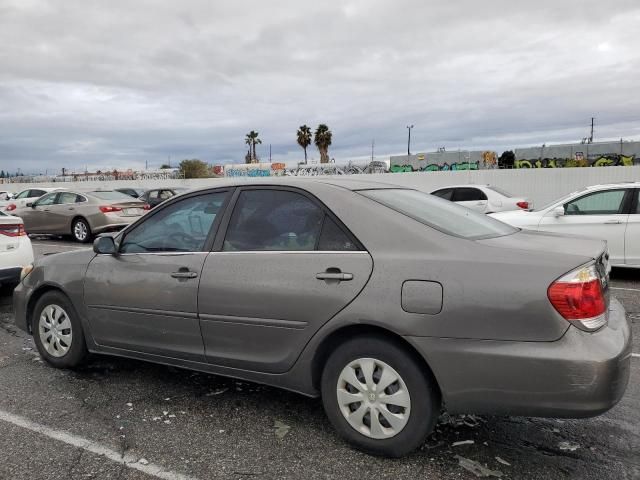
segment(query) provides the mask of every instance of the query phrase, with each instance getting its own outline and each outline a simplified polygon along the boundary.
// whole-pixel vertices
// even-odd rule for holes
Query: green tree
[[[209,169],[207,163],[204,162],[198,159],[185,159],[180,162],[179,167],[180,172],[183,177],[187,179],[192,178],[205,178],[209,176]]]
[[[5,174],[4,170],[1,170],[0,173],[0,178],[5,178]]]
[[[160,167],[160,169],[171,169],[172,167],[170,165],[166,164],[162,164]]]
[[[516,158],[514,152],[510,150],[503,152],[498,159],[498,168],[505,169],[505,168],[510,169],[514,168]]]
[[[314,142],[318,149],[320,154],[320,163],[329,163],[329,158],[328,151],[329,147],[332,143],[332,133],[326,124],[319,124],[315,132]]]
[[[245,140],[245,144],[249,145],[250,155],[250,162],[246,163],[257,163],[258,160],[256,152],[256,144],[262,144],[262,142],[259,138],[259,132],[252,130],[246,135]]]
[[[305,160],[305,164],[307,164],[307,148],[312,142],[312,131],[306,124],[299,127],[297,131],[297,143],[303,148],[304,152]]]

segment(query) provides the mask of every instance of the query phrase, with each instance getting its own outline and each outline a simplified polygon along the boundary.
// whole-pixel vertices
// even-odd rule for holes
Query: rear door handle
[[[197,278],[198,274],[195,272],[180,269],[179,271],[171,273],[172,278],[185,279],[190,279]]]
[[[316,273],[316,279],[321,280],[349,281],[353,279],[353,274],[349,273],[335,272],[328,271],[326,272]]]
[[[607,224],[619,224],[623,223],[619,220],[608,220],[603,223]]]

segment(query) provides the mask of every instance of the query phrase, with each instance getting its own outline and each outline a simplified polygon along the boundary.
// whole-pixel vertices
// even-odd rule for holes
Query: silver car
[[[84,362],[88,352],[125,356],[268,384],[312,396],[321,396],[329,420],[343,437],[359,448],[375,454],[401,456],[417,448],[430,433],[440,412],[586,418],[607,411],[620,400],[628,383],[631,352],[631,330],[621,304],[609,295],[607,249],[601,241],[522,231],[442,199],[410,189],[356,180],[268,180],[190,192],[169,200],[115,236],[97,238],[93,250],[58,254],[39,259],[14,292],[16,324],[33,335],[41,356],[54,367],[69,368]]]
[[[27,234],[43,234],[72,235],[75,240],[81,242],[87,242],[91,240],[93,235],[109,231],[119,230],[141,217],[149,209],[148,205],[121,192],[101,191],[80,192],[70,191],[58,191],[47,194],[21,208],[16,209],[15,214],[23,218]]]

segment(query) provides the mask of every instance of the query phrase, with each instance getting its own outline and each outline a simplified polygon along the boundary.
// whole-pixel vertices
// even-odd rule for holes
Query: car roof
[[[458,184],[456,185],[449,185],[443,186],[436,188],[436,190],[440,190],[450,188],[479,188],[483,187],[486,188],[491,186],[488,184]]]
[[[410,189],[412,188],[378,181],[347,178],[327,178],[315,177],[311,178],[289,177],[279,177],[251,178],[241,177],[237,179],[227,178],[216,179],[215,183],[205,187],[197,188],[191,191],[196,191],[217,188],[260,185],[265,186],[297,186],[303,188],[312,188],[319,185],[333,186],[353,191],[372,189]]]
[[[640,182],[636,181],[627,181],[623,182],[620,182],[604,184],[600,184],[592,185],[585,187],[585,190],[596,190],[612,188],[640,188]]]

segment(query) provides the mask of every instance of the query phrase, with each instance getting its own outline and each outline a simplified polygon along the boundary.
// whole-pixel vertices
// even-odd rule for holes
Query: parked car
[[[16,285],[20,280],[20,276],[23,268],[30,266],[34,260],[34,256],[32,246],[30,240],[25,231],[23,222],[21,218],[0,212],[0,285]]]
[[[591,186],[570,194],[537,210],[526,212],[508,212],[496,213],[494,217],[513,226],[527,229],[578,235],[606,240],[608,244],[611,265],[621,267],[640,268],[640,207],[637,194],[640,190],[640,182]]]
[[[145,194],[143,189],[128,187],[124,187],[126,188],[118,188],[113,190],[119,192],[120,192],[130,196],[134,198],[138,198]]]
[[[17,210],[24,221],[26,231],[30,234],[43,234],[72,235],[74,239],[80,242],[87,242],[95,235],[103,232],[119,230],[141,217],[150,208],[145,203],[120,192],[110,191],[96,191],[86,192],[62,191],[47,194],[35,201]]]
[[[514,210],[524,210],[532,208],[532,202],[525,198],[521,197],[516,197],[501,188],[489,185],[457,185],[455,186],[450,186],[433,191],[432,194],[441,198],[452,201],[478,212],[485,213]]]
[[[0,201],[6,201],[11,199],[12,197],[13,199],[13,193],[9,191],[4,190],[0,190]]]
[[[24,190],[20,192],[12,198],[4,201],[0,201],[0,206],[6,213],[11,213],[22,207],[26,206],[27,203],[31,203],[47,193],[63,190],[59,188],[51,188],[45,187],[43,188],[33,188]]]
[[[147,190],[144,194],[139,197],[141,200],[150,205],[151,208],[154,208],[166,200],[187,191],[189,189],[177,187],[179,188],[163,188]]]
[[[311,396],[321,396],[327,416],[338,432],[359,448],[375,454],[401,456],[417,448],[431,432],[443,406],[448,412],[559,417],[585,417],[600,414],[617,403],[628,386],[632,334],[623,308],[609,293],[606,242],[523,231],[424,192],[362,180],[272,179],[189,192],[169,200],[116,235],[97,238],[92,250],[57,254],[40,259],[14,292],[15,324],[32,334],[41,356],[54,367],[69,368],[83,363],[89,351],[135,358],[269,384]]]

